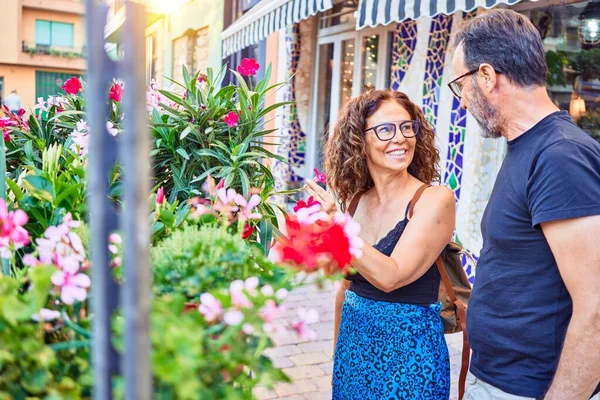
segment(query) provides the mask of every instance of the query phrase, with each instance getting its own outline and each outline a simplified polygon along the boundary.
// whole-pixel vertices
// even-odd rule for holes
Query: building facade
[[[0,42],[0,97],[4,100],[14,89],[20,98],[24,108],[28,109],[36,104],[38,97],[45,97],[58,93],[64,81],[74,75],[81,75],[86,69],[85,52],[84,2],[80,0],[2,0],[3,22],[3,38]]]
[[[559,0],[520,1],[516,0],[411,1],[405,0],[275,0],[271,1],[229,0],[231,6],[238,4],[237,18],[226,24],[222,35],[224,56],[230,58],[250,47],[260,48],[263,43],[275,43],[263,58],[277,65],[278,81],[288,81],[286,88],[280,95],[280,100],[295,100],[295,104],[286,108],[277,121],[283,140],[276,150],[290,162],[273,165],[281,189],[299,187],[305,178],[313,176],[313,168],[321,168],[323,138],[336,121],[338,110],[350,98],[369,88],[390,88],[404,92],[421,107],[434,127],[441,158],[440,171],[444,183],[454,191],[457,208],[456,239],[466,246],[476,258],[482,246],[480,222],[505,152],[505,139],[484,139],[475,120],[459,106],[446,84],[454,78],[449,67],[451,62],[449,44],[460,22],[492,7],[507,7],[524,14],[538,27],[546,48],[549,71],[548,90],[557,106],[570,112],[574,120],[592,136],[600,137],[600,71],[597,67],[600,54],[600,1]],[[463,261],[468,275],[473,278],[476,270],[466,257]],[[247,10],[239,10],[239,2],[247,4]]]
[[[162,86],[167,86],[171,84],[167,78],[182,82],[182,69],[184,65],[190,71],[205,70],[209,67],[218,70],[222,64],[220,40],[224,17],[224,7],[223,0],[190,0],[152,1],[148,0],[147,5],[148,18],[146,32],[146,75],[148,80],[155,79]],[[116,59],[122,52],[123,25],[125,20],[125,13],[124,0],[108,0],[110,8],[109,19],[105,32],[109,50]]]

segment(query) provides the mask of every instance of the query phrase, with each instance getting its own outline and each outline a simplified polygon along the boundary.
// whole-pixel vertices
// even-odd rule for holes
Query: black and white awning
[[[501,3],[508,4],[515,4],[521,0],[360,0],[356,24],[357,29],[389,24],[393,22],[401,22],[408,19],[416,19],[423,16],[427,16],[432,17],[439,14],[452,14],[458,11],[470,11],[480,7],[489,9]]]
[[[251,9],[222,32],[221,36],[223,49],[223,57],[226,57],[244,48],[257,43],[268,36],[272,33],[292,24],[317,14],[318,12],[325,11],[332,8],[332,0],[263,0]]]

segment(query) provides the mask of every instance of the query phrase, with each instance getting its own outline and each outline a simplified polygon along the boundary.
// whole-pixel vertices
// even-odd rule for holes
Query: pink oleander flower
[[[156,200],[155,201],[157,206],[159,206],[164,203],[165,200],[164,187],[161,186],[157,191],[156,198]]]
[[[319,317],[318,312],[314,309],[307,310],[301,307],[297,311],[299,319],[289,324],[293,330],[297,332],[300,337],[305,338],[313,339],[316,337],[316,333],[308,328],[308,325],[315,323],[319,321]]]
[[[112,85],[110,89],[109,95],[109,99],[112,100],[116,102],[121,102],[122,100],[123,94],[124,92],[122,83],[117,82]]]
[[[68,305],[73,304],[76,300],[82,302],[87,298],[87,290],[85,290],[91,286],[91,280],[87,275],[79,272],[79,267],[72,264],[63,265],[63,269],[57,271],[52,275],[51,280],[54,285],[60,288],[61,300]]]
[[[242,331],[247,335],[252,335],[254,332],[254,328],[251,324],[247,323],[245,323],[242,327]]]
[[[10,258],[12,251],[23,247],[29,244],[30,240],[29,233],[22,227],[28,222],[28,217],[26,213],[19,209],[9,212],[6,203],[3,199],[0,199],[0,254],[5,258]]]
[[[230,285],[229,289],[232,303],[234,307],[239,308],[248,308],[252,307],[252,304],[245,294],[244,292],[245,286],[244,282],[240,280],[234,280]]]
[[[293,209],[294,212],[298,212],[299,209],[311,207],[315,205],[319,205],[322,204],[318,201],[314,200],[314,196],[310,196],[307,200],[308,201],[300,200],[296,203],[296,205]]]
[[[23,257],[22,261],[24,265],[31,267],[36,267],[40,265],[40,263],[38,259],[34,256],[31,254],[25,254]]]
[[[9,134],[7,130],[3,130],[3,139],[5,144],[10,142],[11,139]]]
[[[315,176],[314,181],[318,183],[322,183],[326,184],[326,175],[323,173],[319,172],[317,168],[314,168],[314,170]]]
[[[270,299],[266,301],[264,306],[260,309],[259,314],[262,319],[267,323],[272,324],[278,316],[279,308],[274,300]]]
[[[201,74],[200,73],[197,80],[198,84],[206,83],[208,80],[208,79],[207,75]]]
[[[232,111],[230,111],[224,116],[223,117],[223,121],[231,128],[239,125],[239,116],[236,112]]]
[[[61,315],[59,311],[47,309],[48,308],[42,308],[39,312],[34,314],[31,318],[35,321],[40,321],[49,322],[54,320],[60,318]]]
[[[111,268],[116,268],[122,265],[122,258],[120,257],[115,257],[110,264]]]
[[[252,76],[256,75],[257,72],[260,67],[260,66],[256,61],[255,59],[243,58],[239,66],[237,68],[238,72],[243,76]]]
[[[217,320],[221,315],[223,310],[220,302],[212,294],[208,293],[203,293],[200,298],[199,312],[203,315],[207,322],[211,322]]]
[[[72,77],[66,81],[62,87],[62,88],[66,93],[71,95],[75,95],[80,91],[82,91],[82,85],[80,81],[77,77]]]
[[[26,111],[26,110],[22,108],[20,109],[19,109],[17,114],[19,117],[23,117],[25,115]]]
[[[110,234],[108,239],[110,244],[121,244],[122,242],[122,238],[120,234],[116,233],[111,233],[113,234]]]
[[[229,216],[233,212],[237,211],[238,207],[233,204],[237,194],[234,189],[231,188],[229,189],[222,188],[217,190],[217,201],[214,205],[214,209],[224,215]]]
[[[243,196],[238,194],[235,197],[234,201],[240,208],[238,212],[238,219],[244,222],[250,219],[261,219],[262,215],[257,212],[252,212],[252,210],[260,204],[261,200],[260,196],[256,194],[252,195],[248,202]]]

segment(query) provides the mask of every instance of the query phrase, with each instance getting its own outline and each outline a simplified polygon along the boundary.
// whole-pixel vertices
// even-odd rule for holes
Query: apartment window
[[[70,23],[66,23],[43,20],[36,20],[35,34],[36,38],[36,46],[43,46],[72,47],[74,46],[74,25]]]
[[[185,65],[190,75],[194,74],[199,70],[205,72],[208,65],[208,59],[209,49],[208,42],[209,38],[208,33],[208,26],[196,31],[190,29],[181,36],[173,41],[173,79],[179,82],[183,81],[182,68]]]

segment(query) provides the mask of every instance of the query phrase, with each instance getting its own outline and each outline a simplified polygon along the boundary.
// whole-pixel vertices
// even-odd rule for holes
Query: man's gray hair
[[[514,11],[505,9],[495,9],[484,13],[463,23],[454,39],[455,46],[462,45],[464,52],[464,61],[469,71],[475,69],[482,63],[488,63],[518,86],[524,87],[546,85],[547,68],[543,43],[539,33],[533,24],[524,16]]]

